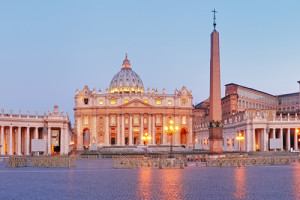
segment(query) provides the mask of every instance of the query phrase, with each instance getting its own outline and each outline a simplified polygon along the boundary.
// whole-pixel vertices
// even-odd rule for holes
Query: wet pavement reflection
[[[197,166],[190,164],[188,168],[183,169],[113,169],[113,161],[110,159],[100,159],[98,160],[78,160],[76,167],[70,169],[62,168],[36,168],[32,167],[24,168],[7,168],[3,162],[0,166],[0,199],[131,199],[229,199],[282,199],[286,200],[293,199],[300,199],[300,163],[295,163],[288,165],[258,166],[234,168],[222,168]]]

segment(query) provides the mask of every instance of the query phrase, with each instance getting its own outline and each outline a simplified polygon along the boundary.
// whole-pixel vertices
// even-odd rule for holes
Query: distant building
[[[104,94],[99,90],[94,89],[91,91],[86,85],[82,91],[76,91],[74,112],[75,114],[76,149],[88,148],[92,146],[100,147],[107,146],[118,146],[123,147],[130,146],[143,145],[142,136],[147,132],[152,138],[148,144],[160,146],[163,145],[170,145],[170,137],[165,133],[164,126],[172,119],[180,128],[179,132],[174,135],[174,145],[183,145],[192,147],[193,143],[192,119],[192,93],[184,87],[180,90],[176,89],[174,94],[166,94],[164,88],[161,94],[155,89],[150,90],[149,88],[145,91],[142,80],[132,69],[127,54],[121,69],[113,78],[109,87]]]
[[[299,92],[275,96],[261,91],[236,84],[232,83],[225,85],[225,97],[222,98],[223,135],[223,151],[236,151],[240,150],[245,151],[254,151],[285,150],[298,149],[300,144],[300,117],[299,102],[300,94]],[[208,129],[209,123],[208,118],[209,102],[207,100],[196,105],[193,111],[194,120],[193,127],[195,138],[195,144],[196,148],[205,149],[209,150],[208,133]],[[271,140],[274,139],[280,142],[280,146],[273,147],[271,143],[275,140]],[[246,139],[240,142],[235,139],[240,134]]]
[[[68,114],[64,115],[63,111],[61,112],[58,111],[58,106],[54,106],[54,111],[52,112],[48,111],[48,113],[44,112],[44,115],[38,115],[37,111],[35,115],[30,115],[28,110],[26,115],[21,114],[21,109],[18,114],[13,114],[13,110],[10,110],[10,113],[4,113],[4,109],[1,110],[0,119],[0,155],[50,155],[54,154],[59,155],[68,154],[72,147],[73,138],[73,134],[71,125]],[[46,151],[33,151],[35,147],[43,149]],[[34,140],[38,140],[39,144],[38,142],[34,147]]]

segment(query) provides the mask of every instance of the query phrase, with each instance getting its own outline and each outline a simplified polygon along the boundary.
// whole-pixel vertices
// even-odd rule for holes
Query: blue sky
[[[213,29],[212,10],[217,9],[217,29],[220,35],[222,97],[224,93],[224,85],[232,82],[273,94],[281,94],[299,91],[297,82],[300,78],[300,38],[300,3],[296,1],[178,1],[141,1],[63,1],[59,0],[45,1],[25,1],[0,1],[0,71],[1,75],[0,82],[1,93],[0,106],[7,112],[12,108],[16,114],[20,108],[24,114],[28,108],[32,114],[37,109],[41,115],[44,110],[52,110],[54,104],[58,104],[61,109],[73,115],[75,89],[82,89],[86,84],[91,89],[96,88],[105,91],[113,77],[120,69],[126,52],[131,62],[133,70],[139,74],[143,81],[145,88],[156,88],[161,92],[164,87],[169,94],[185,85],[188,89],[193,91],[194,103],[200,102],[209,97],[210,34]]]

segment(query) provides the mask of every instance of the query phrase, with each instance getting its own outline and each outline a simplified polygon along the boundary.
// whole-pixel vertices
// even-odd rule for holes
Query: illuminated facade
[[[300,92],[275,96],[250,88],[231,83],[226,85],[225,97],[222,98],[223,134],[223,151],[237,151],[240,149],[243,151],[258,151],[283,150],[290,151],[292,147],[296,151],[300,146],[300,117],[299,104]],[[193,113],[194,117],[193,130],[196,137],[195,142],[196,142],[195,147],[202,149],[209,150],[209,143],[208,139],[209,135],[209,123],[208,118],[209,102],[205,101],[195,106]],[[281,145],[274,148],[270,145],[271,139],[277,139]],[[240,142],[235,139],[241,134],[246,139]]]
[[[184,87],[180,90],[176,89],[174,94],[166,94],[164,88],[161,94],[155,89],[145,91],[143,83],[141,79],[132,69],[126,53],[121,70],[114,76],[105,94],[95,89],[91,91],[86,85],[82,91],[76,91],[74,113],[75,119],[76,147],[78,150],[85,148],[92,147],[114,146],[114,145],[122,147],[129,146],[143,145],[142,137],[146,133],[151,136],[151,140],[147,144],[160,146],[170,144],[170,136],[167,135],[163,128],[171,118],[180,127],[180,131],[173,136],[174,145],[183,145],[191,147],[193,143],[192,132],[192,111],[193,107],[192,102],[192,93]]]
[[[68,113],[65,115],[61,112],[58,111],[58,106],[54,106],[54,111],[52,112],[48,111],[48,113],[44,112],[44,115],[38,115],[37,110],[35,115],[30,115],[28,110],[26,115],[21,114],[21,109],[18,114],[13,114],[13,111],[11,109],[9,114],[4,113],[4,109],[1,110],[0,119],[0,155],[28,155],[37,154],[33,150],[33,140],[39,140],[44,146],[40,147],[46,150],[38,153],[41,155],[64,154],[68,154],[70,150],[70,145],[72,142],[73,133],[69,119]]]

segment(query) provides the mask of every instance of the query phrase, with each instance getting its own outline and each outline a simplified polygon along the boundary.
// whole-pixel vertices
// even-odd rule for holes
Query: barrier
[[[284,164],[288,164],[292,162],[300,161],[298,156],[288,157],[290,156],[282,156],[280,157],[261,157],[241,158],[229,158],[211,159],[207,159],[206,162],[206,166],[211,167],[234,167],[247,166],[266,165]]]
[[[114,164],[114,168],[119,169],[130,169],[149,168],[157,168],[161,169],[166,168],[178,168],[183,169],[184,167],[184,160],[173,158],[153,158],[141,156],[130,156],[132,157],[126,156],[114,156],[113,158]]]
[[[69,167],[74,167],[76,163],[76,158],[74,157],[62,157],[58,156],[48,157],[28,157],[24,156],[20,157],[16,156],[10,156],[8,162],[8,167],[13,167],[11,168],[20,167],[66,167],[71,168]]]

